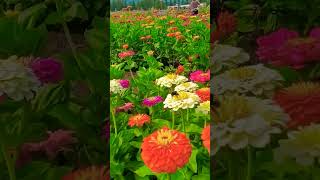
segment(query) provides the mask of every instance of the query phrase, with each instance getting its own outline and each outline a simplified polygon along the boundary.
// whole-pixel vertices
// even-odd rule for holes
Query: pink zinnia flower
[[[209,70],[206,72],[200,71],[202,70],[198,70],[196,71],[191,73],[189,78],[191,78],[189,79],[195,82],[202,83],[204,83],[210,80],[210,70]]]
[[[134,104],[132,103],[125,103],[124,105],[116,108],[116,112],[126,112],[132,109],[133,107],[134,109]]]
[[[127,51],[125,51],[118,54],[118,57],[122,59],[126,57],[129,57],[135,55],[135,52],[131,50]]]
[[[43,84],[50,83],[57,83],[63,79],[63,68],[62,64],[58,61],[54,59],[50,58],[46,58],[48,59],[40,59],[33,62],[32,61],[31,68],[34,73]]]
[[[163,98],[160,96],[155,96],[153,97],[145,98],[142,103],[144,106],[151,107],[163,101]]]
[[[129,80],[119,80],[119,82],[123,89],[124,88],[128,88],[130,85],[130,84]]]
[[[288,66],[292,67],[296,69],[303,68],[306,64],[320,59],[320,28],[315,28],[309,33],[309,37],[305,37],[301,38],[297,32],[293,31],[283,28],[282,28],[277,31],[265,36],[260,37],[256,40],[259,47],[256,53],[261,61],[265,63],[270,63],[276,66]]]

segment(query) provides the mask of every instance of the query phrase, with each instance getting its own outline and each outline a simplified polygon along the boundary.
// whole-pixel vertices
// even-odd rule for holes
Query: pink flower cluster
[[[153,97],[145,98],[142,103],[144,106],[151,107],[163,101],[163,98],[160,96],[155,96]]]
[[[208,81],[210,81],[210,70],[209,70],[206,72],[200,71],[202,70],[199,70],[192,72],[189,77],[191,81],[193,81],[199,83],[204,83]]]
[[[127,51],[125,51],[118,54],[118,57],[122,59],[128,57],[135,55],[135,52],[131,50]]]
[[[62,130],[58,130],[54,132],[48,132],[49,137],[45,140],[38,143],[26,143],[22,145],[21,151],[17,160],[17,166],[21,166],[28,162],[32,160],[32,154],[37,153],[44,153],[49,157],[47,158],[52,159],[56,157],[59,152],[63,152],[67,151],[69,146],[77,142],[77,139],[72,136],[73,132],[71,131]]]
[[[62,63],[52,58],[46,58],[44,59],[40,59],[36,60],[30,65],[33,71],[38,78],[43,84],[50,83],[57,83],[63,79],[63,68]]]
[[[260,37],[257,40],[258,48],[256,53],[261,62],[268,63],[277,66],[289,66],[293,68],[298,69],[303,68],[307,64],[316,61],[320,61],[320,28],[315,28],[311,30],[308,37],[300,37],[298,32],[289,30],[285,28],[282,28],[268,35]]]
[[[122,106],[116,108],[116,112],[126,112],[130,110],[134,107],[134,104],[129,102],[130,103],[126,103]]]
[[[130,84],[129,80],[119,80],[119,82],[122,88],[127,88],[131,85]]]

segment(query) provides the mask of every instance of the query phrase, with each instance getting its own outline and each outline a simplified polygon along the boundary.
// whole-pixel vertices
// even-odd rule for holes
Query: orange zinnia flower
[[[279,91],[274,94],[274,99],[290,117],[290,121],[287,124],[289,128],[295,128],[299,126],[304,126],[312,124],[310,123],[315,123],[320,121],[320,83],[306,82],[302,82],[300,83],[296,83],[289,87]]]
[[[176,27],[171,27],[167,29],[167,32],[173,32],[178,30],[178,28]]]
[[[131,50],[123,52],[122,52],[118,54],[118,57],[122,59],[126,57],[129,57],[135,55],[135,52]]]
[[[208,87],[199,89],[195,92],[199,97],[201,101],[202,102],[206,101],[210,101],[210,88],[206,88]]]
[[[147,35],[146,37],[145,35],[145,39],[149,39],[153,37],[151,35]]]
[[[203,140],[203,144],[207,149],[210,154],[210,125],[207,125],[203,130],[201,136],[202,142]]]
[[[122,47],[124,48],[122,49],[126,49],[130,46],[128,44],[124,44]]]
[[[178,36],[182,34],[182,33],[178,31],[179,32],[175,32],[175,36]]]
[[[217,21],[217,28],[212,32],[211,37],[211,42],[214,43],[214,42],[222,39],[229,35],[235,31],[236,31],[236,27],[237,23],[236,22],[236,18],[234,15],[227,12],[223,12],[218,16]]]
[[[168,32],[167,37],[174,37],[175,35],[175,33],[169,33]]]
[[[128,125],[131,127],[136,126],[141,127],[146,123],[150,123],[150,116],[149,116],[145,114],[136,114],[138,115],[131,116],[129,119]]]
[[[175,37],[177,38],[175,39],[180,40],[184,39],[184,36],[183,35],[179,35]]]
[[[179,65],[176,71],[176,74],[180,74],[184,71],[184,67],[181,65]]]
[[[140,37],[140,40],[145,40],[147,38],[143,36],[144,37]]]
[[[141,156],[146,166],[156,173],[175,173],[178,169],[182,167],[189,162],[189,159],[191,155],[192,147],[189,140],[186,135],[182,133],[175,130],[171,130],[166,127],[161,129],[144,138],[141,148],[142,149]]]

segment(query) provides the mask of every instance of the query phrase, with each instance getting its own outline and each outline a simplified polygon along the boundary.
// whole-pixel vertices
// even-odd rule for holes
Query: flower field
[[[282,1],[278,3],[271,1],[262,2],[255,4],[242,1],[226,1],[222,10],[216,20],[211,37],[214,46],[212,51],[211,62],[212,82],[215,96],[212,116],[213,146],[214,172],[214,179],[246,180],[261,179],[310,179],[314,180],[319,179],[319,137],[319,99],[320,85],[319,81],[320,39],[319,17],[311,14],[320,4],[309,1]]]
[[[110,110],[111,114],[110,125],[110,171],[111,179],[172,179],[176,180],[193,179],[210,179],[210,173],[210,131],[209,127],[210,119],[210,69],[209,60],[210,36],[209,9],[201,9],[198,16],[190,16],[189,12],[167,11],[149,11],[115,12],[111,14],[111,52],[110,85],[111,102]]]

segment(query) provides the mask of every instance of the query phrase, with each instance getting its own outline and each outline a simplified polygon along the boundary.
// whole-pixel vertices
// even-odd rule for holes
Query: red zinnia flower
[[[200,71],[202,70],[198,70],[196,71],[191,73],[189,78],[191,78],[189,79],[195,82],[202,83],[204,83],[210,80],[210,70],[209,70],[206,72]]]
[[[205,147],[206,147],[210,154],[210,125],[207,125],[203,130],[201,136],[201,138]]]
[[[176,71],[176,74],[180,74],[184,71],[184,67],[181,65],[179,65]]]
[[[298,83],[279,91],[275,94],[274,99],[284,110],[290,116],[290,120],[288,123],[288,128],[295,128],[299,126],[305,126],[315,122],[320,122],[320,85],[319,83],[305,82],[301,82],[303,83]]]
[[[135,52],[131,50],[123,52],[122,52],[118,54],[118,57],[122,59],[126,57],[129,57],[135,55]]]
[[[92,167],[82,168],[84,169],[79,169],[66,175],[63,178],[62,176],[62,180],[86,180],[84,179],[93,180],[108,180],[110,179],[109,175],[109,171],[106,167],[102,167],[90,166]]]
[[[167,37],[174,37],[175,35],[175,33],[169,33],[168,32]]]
[[[210,101],[210,88],[206,88],[208,87],[199,89],[195,92],[199,97],[201,101],[202,102],[206,101]]]
[[[236,31],[236,17],[228,12],[223,12],[221,13],[220,13],[217,19],[217,25],[216,23],[217,28],[213,31],[211,35],[211,40],[213,44],[214,42],[231,34],[235,31]]]
[[[189,140],[186,135],[182,133],[175,130],[171,130],[165,127],[153,133],[144,139],[141,148],[142,150],[141,155],[142,159],[148,168],[150,168],[153,172],[158,173],[175,173],[178,169],[182,167],[189,162],[189,159],[191,155],[192,147]]]
[[[131,116],[129,119],[128,125],[131,127],[136,126],[141,127],[146,123],[150,123],[150,116],[149,116],[145,114],[136,114],[138,115]]]

